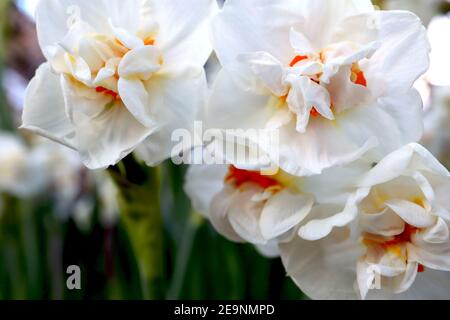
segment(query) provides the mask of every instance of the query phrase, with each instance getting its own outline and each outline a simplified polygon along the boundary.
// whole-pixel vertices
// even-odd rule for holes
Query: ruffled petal
[[[209,25],[213,16],[218,9],[216,0],[173,0],[169,1],[147,0],[150,6],[153,15],[158,23],[158,36],[156,40],[156,44],[163,52],[165,68],[172,70],[182,70],[187,67],[203,67],[212,52],[212,46],[209,33],[210,32]]]
[[[53,73],[49,64],[45,62],[37,71],[35,76],[27,88],[24,111],[22,118],[22,128],[34,132],[74,149],[77,149],[78,143],[75,134],[75,128],[69,119],[65,111],[65,104],[63,94],[61,88],[59,76]]]
[[[260,224],[262,235],[267,239],[274,239],[284,234],[298,225],[309,213],[314,203],[314,197],[306,195],[295,194],[287,190],[283,190],[271,197],[265,205],[260,218]]]

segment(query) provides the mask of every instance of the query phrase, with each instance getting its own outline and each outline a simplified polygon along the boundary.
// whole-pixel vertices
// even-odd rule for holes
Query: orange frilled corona
[[[267,189],[273,187],[277,187],[281,184],[276,180],[270,177],[262,175],[259,171],[251,171],[239,169],[234,166],[230,166],[227,174],[225,180],[225,182],[233,184],[237,189],[246,183],[254,183],[264,189]]]
[[[364,73],[360,68],[358,64],[353,64],[352,66],[351,81],[356,84],[362,86],[367,87],[367,81]],[[293,59],[288,66],[293,67],[302,61],[306,60],[309,58],[306,56],[300,55],[296,55]],[[317,110],[314,106],[310,112],[310,115],[314,117],[320,116],[320,114]]]

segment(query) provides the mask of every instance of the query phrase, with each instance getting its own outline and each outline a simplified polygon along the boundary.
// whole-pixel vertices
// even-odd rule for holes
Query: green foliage
[[[111,173],[119,184],[123,183],[120,197],[127,199],[138,197],[140,204],[121,204],[125,214],[116,226],[106,227],[100,222],[98,201],[91,218],[90,227],[87,231],[80,230],[73,218],[62,220],[55,215],[52,197],[18,201],[15,197],[4,196],[0,225],[0,299],[65,299],[74,300],[163,298],[178,299],[303,299],[303,295],[286,275],[279,259],[272,260],[262,257],[252,246],[231,243],[216,233],[207,221],[197,214],[191,212],[189,201],[181,190],[186,167],[176,167],[168,163],[162,166],[161,175],[166,179],[160,188],[165,191],[158,194],[156,183],[159,179],[158,170],[144,168],[132,158],[127,158],[121,170],[118,166]],[[66,268],[71,265],[79,265],[82,273],[82,289],[70,291],[66,286]],[[156,211],[159,195],[164,208],[164,220],[159,221]],[[161,233],[156,227],[164,221]]]

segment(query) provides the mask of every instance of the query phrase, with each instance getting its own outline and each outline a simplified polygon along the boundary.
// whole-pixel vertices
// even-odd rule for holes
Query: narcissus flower
[[[29,149],[21,139],[12,134],[4,132],[0,132],[0,194],[4,193],[19,197],[30,197],[35,195],[43,189],[44,189],[48,181],[45,170],[42,170],[42,162],[40,159],[38,150]]]
[[[347,215],[341,214],[328,216],[333,209],[327,206],[316,206],[310,214],[313,220],[300,229],[299,233],[305,240],[298,237],[288,244],[280,244],[281,255],[289,274],[301,288],[312,298],[416,298],[442,298],[450,295],[450,274],[441,271],[450,271],[450,233],[449,229],[450,217],[448,195],[450,184],[450,174],[426,149],[416,144],[410,144],[390,154],[372,169],[360,176],[355,182],[359,187],[357,200],[353,202],[353,209],[347,208]],[[347,218],[347,224],[341,223],[336,229],[336,222]],[[314,216],[323,218],[314,220]]]
[[[372,158],[377,161],[388,153],[408,143],[418,141],[422,133],[422,100],[412,85],[416,79],[427,70],[429,49],[425,28],[414,14],[402,11],[375,11],[369,0],[305,0],[301,1],[291,0],[274,1],[266,0],[229,0],[213,23],[214,45],[219,59],[224,68],[215,84],[206,117],[211,127],[227,129],[244,128],[279,130],[280,141],[279,154],[273,155],[282,169],[294,175],[311,175],[321,173],[324,169],[337,165],[351,162],[370,150]],[[261,142],[259,147],[270,153],[270,147]]]
[[[240,169],[233,166],[191,166],[186,179],[185,190],[192,200],[194,206],[198,212],[204,214],[211,222],[218,232],[231,241],[241,242],[246,241],[256,245],[270,246],[279,240],[285,240],[293,236],[298,225],[309,213],[314,203],[314,198],[311,194],[303,192],[300,180],[281,171],[275,175],[269,176],[263,175],[258,171],[252,171]]]
[[[108,1],[72,0],[40,0],[36,10],[36,19],[39,42],[48,62],[41,66],[28,88],[23,119],[23,128],[33,131],[79,151],[85,165],[93,169],[114,165],[144,141],[141,153],[150,164],[157,163],[169,156],[171,147],[170,134],[174,128],[190,128],[193,124],[197,110],[204,102],[206,83],[203,67],[212,50],[208,40],[208,22],[217,5],[214,0],[198,0],[194,1],[178,0],[159,1],[147,0]]]

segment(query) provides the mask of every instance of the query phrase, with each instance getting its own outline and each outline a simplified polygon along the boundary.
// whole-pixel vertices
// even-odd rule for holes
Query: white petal
[[[129,51],[123,58],[119,65],[118,69],[118,73],[120,77],[136,77],[142,80],[148,80],[152,74],[160,70],[161,68],[161,55],[158,49],[153,46],[146,46]]]
[[[254,74],[262,83],[262,85],[266,86],[273,94],[280,97],[284,96],[287,92],[288,88],[284,85],[283,80],[284,76],[284,72],[282,64],[274,57],[267,53],[263,52],[256,52],[254,53],[245,53],[237,56],[237,60],[242,63],[248,65]]]
[[[94,85],[97,86],[102,86],[107,87],[107,84],[110,83],[116,72],[117,67],[120,61],[116,58],[115,58],[108,60],[103,68],[99,70],[99,71],[94,81]],[[113,90],[114,89],[108,87],[108,89],[115,91],[115,92],[118,90],[117,85],[115,77],[112,82],[116,83],[116,90]]]
[[[68,112],[71,116],[76,131],[76,135],[78,142],[77,148],[81,155],[84,164],[91,169],[102,169],[116,164],[135,149],[152,131],[141,125],[125,107],[122,102],[102,94],[96,93],[95,89],[83,87],[78,83],[72,81],[68,78],[64,78],[62,82],[65,101]]]
[[[288,103],[291,110],[298,114],[299,120],[298,118],[297,129],[300,133],[304,133],[308,124],[310,115],[310,111],[314,108],[324,117],[330,120],[334,120],[334,116],[331,110],[330,96],[327,90],[322,86],[316,83],[309,78],[303,76],[296,79],[291,79],[289,80],[292,86],[292,89],[288,97]]]
[[[376,138],[379,142],[378,147],[373,150],[373,157],[378,161],[387,154],[394,151],[408,143],[417,142],[421,137],[423,130],[422,103],[420,97],[414,89],[406,94],[397,94],[391,97],[379,99],[375,104],[364,106],[350,110],[344,113],[341,117],[337,116],[337,120],[348,135],[351,140],[355,143],[359,144],[371,137]]]
[[[203,68],[193,68],[184,71],[183,73],[178,73],[174,76],[169,75],[154,77],[146,82],[146,89],[149,94],[149,100],[146,109],[158,125],[158,129],[149,136],[146,140],[139,148],[139,154],[145,160],[148,165],[155,165],[171,156],[172,150],[177,144],[177,141],[172,141],[172,135],[175,130],[186,130],[193,135],[194,126],[197,115],[204,106],[206,102],[207,83]]]
[[[385,202],[386,205],[390,208],[406,222],[410,225],[420,228],[426,228],[435,224],[436,218],[433,216],[422,207],[414,203],[409,201],[396,199],[392,199]]]
[[[449,227],[445,221],[441,218],[437,218],[437,221],[435,225],[430,228],[429,228],[422,233],[421,236],[424,241],[430,243],[440,243],[445,242],[450,240],[450,234]]]
[[[86,62],[89,65],[92,72],[97,72],[104,67],[105,61],[95,46],[96,43],[91,39],[83,37],[80,41],[79,46],[79,51],[78,53]]]
[[[265,0],[251,0],[247,1],[231,0],[225,3],[222,12],[219,13],[213,24],[213,30],[214,46],[219,59],[224,67],[228,70],[244,76],[248,70],[243,70],[240,66],[236,64],[236,57],[240,54],[248,52],[256,52],[260,51],[268,53],[280,61],[283,65],[288,66],[296,54],[291,45],[290,40],[290,31],[292,26],[298,25],[299,21],[304,20],[301,16],[300,6],[297,1],[287,1],[277,2]]]
[[[253,244],[259,244],[263,245],[267,243],[269,239],[266,239],[261,232],[260,223],[261,216],[264,205],[264,202],[254,201],[254,196],[264,191],[262,189],[255,187],[244,187],[249,185],[243,185],[243,190],[238,192],[234,198],[230,206],[228,216],[231,224],[233,228],[240,237]]]
[[[356,267],[357,261],[363,254],[363,248],[357,240],[342,241],[342,230],[335,230],[332,235],[323,240],[311,242],[297,238],[289,244],[280,244],[281,257],[286,270],[288,274],[305,294],[312,299],[356,299],[357,296],[353,286],[356,279]]]
[[[379,35],[379,25],[377,25],[377,17],[374,10],[371,12],[361,13],[356,15],[352,15],[346,18],[339,23],[334,32],[331,43],[348,42],[355,43],[361,45],[365,45],[370,43],[376,41]]]
[[[370,90],[363,86],[356,84],[351,81],[351,71],[350,66],[339,70],[334,77],[331,78],[330,83],[326,87],[330,95],[333,106],[333,112],[339,113],[345,110],[365,105],[372,104],[373,100]]]
[[[379,46],[377,42],[373,42],[371,43],[356,50],[356,52],[353,46],[346,43],[336,47],[329,57],[328,56],[325,64],[323,73],[320,79],[322,83],[328,84],[333,76],[342,68],[346,66],[351,66],[352,64],[360,62],[361,60],[370,58],[374,53]]]
[[[298,2],[300,7],[297,10],[302,13],[305,18],[305,20],[297,30],[300,31],[312,41],[316,48],[322,48],[331,43],[333,33],[335,32],[341,21],[348,17],[359,14],[373,11],[374,9],[371,1],[365,0],[338,0],[334,1],[322,0],[307,0]]]
[[[271,259],[275,258],[279,258],[280,254],[277,241],[272,241],[265,245],[256,245],[255,247],[260,254],[265,257]]]
[[[319,174],[326,169],[337,165],[341,165],[355,161],[378,144],[377,138],[370,137],[365,141],[360,143],[354,143],[351,137],[347,136],[338,120],[332,121],[319,117],[310,118],[308,128],[304,134],[300,134],[293,125],[283,127],[279,129],[280,139],[280,147],[274,159],[279,156],[280,167],[285,171],[293,175],[301,176]]]
[[[78,21],[82,21],[93,28],[98,34],[113,35],[110,25],[110,21],[116,26],[133,33],[135,32],[140,23],[140,8],[141,4],[139,0],[129,0],[126,2],[119,0],[98,0],[94,1],[86,0],[44,0],[38,2],[36,9],[36,20],[39,42],[48,59],[47,48],[61,41],[68,31],[71,26]]]
[[[164,63],[168,69],[183,69],[189,66],[198,67],[203,67],[210,55],[212,50],[210,38],[210,21],[212,17],[218,10],[216,0],[185,0],[155,1],[151,0],[151,8],[156,20],[158,21],[159,33],[155,43],[162,50],[164,57]]]
[[[417,16],[410,12],[404,11],[379,11],[375,13],[380,32],[379,40],[382,45],[374,55],[370,61],[366,75],[368,83],[372,82],[372,78],[381,75],[384,80],[388,85],[384,88],[394,96],[411,89],[414,83],[429,67],[429,58],[430,46],[427,39],[426,30]],[[410,65],[414,65],[413,69]]]
[[[75,149],[77,146],[77,142],[75,138],[75,129],[65,112],[65,104],[60,84],[59,76],[53,74],[50,67],[48,63],[45,63],[37,70],[36,75],[30,83],[27,89],[25,104],[22,120],[22,128],[34,132]]]
[[[351,163],[350,165],[342,166],[336,166],[323,171],[322,174],[301,178],[301,189],[313,193],[318,203],[325,204],[336,204],[345,205],[348,199],[348,196],[356,189],[356,183],[362,174],[366,173],[372,166],[372,162],[361,159]]]
[[[241,88],[233,79],[228,72],[222,70],[219,73],[214,84],[209,102],[204,116],[206,125],[210,128],[230,129],[239,128],[246,130],[249,129],[265,129],[267,122],[277,113],[277,109],[270,100],[276,99],[266,95],[252,93]],[[282,103],[280,100],[275,103]]]
[[[278,110],[277,110],[275,114],[270,118],[266,124],[266,129],[271,130],[275,130],[287,125],[293,120],[294,116],[294,114],[287,108],[283,108]]]
[[[151,106],[149,102],[149,93],[146,89],[144,84],[140,79],[131,80],[124,78],[120,78],[118,82],[119,94],[129,112],[143,125],[149,128],[156,128],[157,124],[155,118],[151,112]]]
[[[314,203],[314,198],[307,195],[295,194],[287,190],[283,190],[271,197],[265,205],[260,218],[260,224],[262,235],[267,239],[274,239],[284,234],[296,226],[308,215]]]
[[[113,32],[116,39],[127,48],[131,50],[139,48],[144,46],[144,44],[143,40],[136,35],[132,33],[125,29],[115,26],[111,23],[111,28]]]
[[[369,214],[365,213],[361,214],[360,221],[362,227],[364,231],[369,233],[378,235],[386,237],[390,237],[401,234],[404,231],[405,225],[404,221],[393,211],[386,207],[382,212]]]
[[[359,295],[360,295],[362,299],[365,299],[370,289],[370,287],[373,283],[375,279],[376,275],[374,269],[371,269],[371,264],[367,263],[364,257],[363,257],[358,260],[357,265],[356,274],[357,272],[357,283],[359,291]]]
[[[85,62],[83,58],[69,55],[65,55],[66,64],[69,68],[69,72],[74,76],[74,78],[87,85],[90,85],[91,79],[92,81],[91,71],[89,65]]]
[[[405,272],[395,277],[387,277],[383,278],[382,287],[383,289],[387,289],[391,291],[396,294],[402,293],[410,289],[416,279],[418,272],[418,264],[415,262],[409,262],[406,267]]]
[[[293,28],[291,28],[290,33],[290,42],[292,46],[296,51],[297,54],[305,56],[316,53],[318,48],[314,48],[308,38],[300,32],[298,32]]]
[[[371,186],[387,182],[396,178],[408,171],[413,172],[416,170],[429,171],[438,175],[448,178],[450,173],[436,160],[432,154],[423,147],[417,144],[409,144],[389,154],[383,159],[371,170],[368,173],[360,183],[361,186]]]
[[[418,238],[420,237],[415,237],[413,240],[413,245],[408,244],[408,251],[409,259],[413,260],[418,262],[427,268],[444,271],[450,271],[450,242],[436,243],[428,244]]]
[[[299,230],[299,236],[306,240],[312,241],[321,239],[329,235],[335,227],[343,227],[347,225],[351,222],[357,217],[358,211],[358,205],[361,200],[367,196],[369,192],[369,188],[361,188],[354,194],[350,196],[347,202],[343,211],[338,213],[331,213],[330,217],[323,219],[317,219],[309,221],[306,225],[302,226]]]
[[[227,171],[227,166],[223,165],[191,165],[189,168],[185,181],[184,189],[191,200],[193,204],[193,206],[200,214],[207,215],[214,196],[220,192],[221,192],[224,186],[224,181]]]
[[[223,236],[229,240],[235,242],[244,242],[243,238],[236,232],[230,222],[228,214],[229,214],[230,207],[234,202],[234,200],[237,195],[237,191],[229,187],[225,187],[221,192],[215,195],[211,203],[209,210],[209,218],[212,224],[217,231]]]

